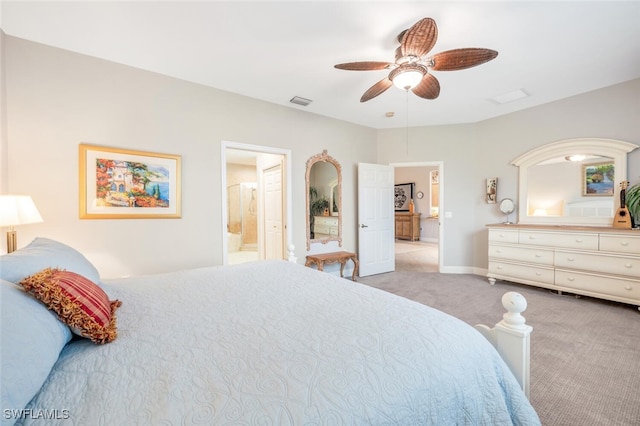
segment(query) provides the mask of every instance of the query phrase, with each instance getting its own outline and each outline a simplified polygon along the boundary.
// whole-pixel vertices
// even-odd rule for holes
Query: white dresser
[[[338,216],[315,216],[314,224],[314,229],[316,236],[315,238],[319,238],[325,236],[338,236]]]
[[[621,302],[640,306],[640,231],[619,229],[607,227],[589,227],[498,224],[488,226],[488,272],[487,276],[492,284],[499,279]]]

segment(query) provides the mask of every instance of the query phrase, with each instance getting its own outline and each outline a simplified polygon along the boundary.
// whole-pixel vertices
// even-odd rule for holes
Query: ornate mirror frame
[[[326,244],[331,241],[337,241],[340,247],[342,244],[342,211],[343,207],[342,200],[342,179],[341,166],[339,162],[328,154],[326,149],[321,153],[313,156],[308,159],[306,163],[305,187],[306,191],[306,234],[307,250],[310,250],[312,243],[319,243]],[[311,212],[310,205],[311,201],[310,190],[310,183],[312,168],[314,165],[321,162],[330,163],[335,167],[337,176],[337,183],[335,179],[328,182],[332,192],[326,196],[330,202],[329,209],[330,213],[327,217],[337,218],[337,235],[332,235],[321,238],[311,238]],[[337,215],[333,208],[334,202],[337,206]],[[333,187],[337,187],[337,194],[334,195]]]
[[[612,139],[590,138],[581,138],[554,142],[543,145],[528,152],[513,160],[511,164],[519,167],[518,214],[518,223],[529,224],[570,225],[605,226],[611,226],[613,217],[584,217],[562,216],[536,216],[528,214],[528,191],[529,185],[528,181],[530,168],[542,162],[556,158],[569,156],[575,154],[585,154],[611,158],[615,167],[615,176],[613,200],[614,205],[613,212],[619,207],[620,199],[620,182],[627,179],[627,154],[637,148],[637,145],[627,142]]]

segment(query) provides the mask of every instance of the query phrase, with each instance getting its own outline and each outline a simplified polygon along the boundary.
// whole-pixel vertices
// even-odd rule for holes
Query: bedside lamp
[[[17,239],[15,226],[26,224],[44,222],[30,196],[14,195],[0,195],[0,227],[9,227],[7,234],[7,252],[11,253],[17,249]]]

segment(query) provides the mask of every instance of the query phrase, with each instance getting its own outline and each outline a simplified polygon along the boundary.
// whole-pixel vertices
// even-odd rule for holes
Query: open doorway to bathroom
[[[223,237],[223,264],[236,264],[268,259],[285,259],[290,238],[287,232],[291,215],[290,208],[289,150],[222,141],[222,176],[223,198]]]
[[[440,216],[443,194],[441,190],[441,181],[443,166],[442,162],[422,162],[418,163],[394,163],[394,180],[396,185],[411,183],[413,191],[413,213],[406,211],[396,211],[396,237],[394,241],[395,257],[395,271],[425,272],[440,272],[442,263],[441,253],[443,229],[441,225]]]

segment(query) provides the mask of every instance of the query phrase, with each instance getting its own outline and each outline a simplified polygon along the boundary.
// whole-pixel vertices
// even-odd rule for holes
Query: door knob
[[[361,228],[367,228],[368,226],[364,224],[361,224]]]

